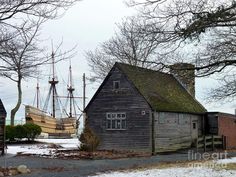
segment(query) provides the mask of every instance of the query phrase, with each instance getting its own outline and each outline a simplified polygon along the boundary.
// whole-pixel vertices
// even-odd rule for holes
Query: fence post
[[[206,136],[204,134],[204,143],[203,141],[204,145],[204,152],[206,152]]]
[[[214,135],[212,135],[212,150],[213,152],[215,148],[214,141]]]

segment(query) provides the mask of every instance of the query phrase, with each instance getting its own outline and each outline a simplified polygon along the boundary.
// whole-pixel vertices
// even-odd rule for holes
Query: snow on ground
[[[235,177],[236,175],[236,171],[218,170],[214,170],[206,168],[170,168],[166,169],[154,169],[141,171],[123,172],[115,172],[107,174],[101,174],[93,177],[96,177],[140,177],[185,177],[190,177],[188,176],[195,177]]]
[[[79,144],[80,144],[78,139],[77,138],[75,139],[36,139],[36,141],[41,142],[43,143],[35,144],[30,144],[8,145],[7,148],[7,154],[15,154],[19,153],[24,154],[31,154],[46,155],[53,154],[56,148],[51,145],[53,144],[57,145],[60,149],[74,149],[78,148]]]
[[[78,148],[78,147],[80,143],[78,139],[76,138],[74,139],[36,139],[36,141],[40,142],[51,143],[56,144],[62,146],[62,147],[67,149],[70,148]]]
[[[208,163],[195,163],[196,166],[194,168],[194,163],[189,165],[192,167],[172,168],[174,167],[163,169],[156,169],[138,170],[119,172],[115,172],[103,174],[99,174],[92,177],[114,177],[112,176],[121,177],[152,177],[156,176],[161,177],[190,177],[188,176],[195,177],[235,177],[236,175],[236,170],[226,170],[223,168],[228,166],[226,165],[230,163],[235,163],[236,165],[236,157],[232,157],[234,158],[225,159],[221,159],[216,161],[211,161]]]
[[[230,158],[217,160],[217,163],[227,164],[228,163],[236,163],[236,157],[232,157],[234,158]]]
[[[54,149],[50,148],[46,147],[48,146],[42,145],[9,145],[8,144],[6,153],[9,154],[19,154],[17,153],[26,154],[31,154],[48,155],[52,153]]]
[[[174,167],[163,169],[157,169],[137,170],[121,172],[115,172],[103,174],[99,174],[93,177],[114,177],[112,176],[121,177],[152,177],[156,176],[161,177],[190,177],[188,176],[195,177],[236,177],[236,170],[226,170],[222,168],[217,169],[212,167],[201,165],[203,166],[194,167],[176,168],[178,167],[172,168]],[[50,146],[53,144],[58,145],[58,147],[63,147],[59,149],[77,149],[80,143],[79,143],[78,139],[38,139],[35,141],[42,142],[38,144],[8,145],[7,153],[11,154],[15,154],[19,153],[28,154],[49,155],[54,153],[56,147]],[[222,159],[215,161],[210,161],[213,163],[211,164],[226,165],[229,163],[236,163],[236,157],[227,159]]]

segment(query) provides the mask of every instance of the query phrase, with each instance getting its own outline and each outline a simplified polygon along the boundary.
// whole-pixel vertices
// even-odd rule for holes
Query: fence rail
[[[226,149],[226,136],[222,135],[223,136],[212,135],[208,135],[206,136],[198,137],[196,141],[196,148],[198,152],[199,148],[203,148],[205,153],[209,147],[210,147],[213,152],[215,150],[216,146],[218,146],[223,149]]]

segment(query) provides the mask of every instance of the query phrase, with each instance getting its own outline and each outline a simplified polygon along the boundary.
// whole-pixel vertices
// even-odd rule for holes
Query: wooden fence
[[[204,150],[205,153],[209,147],[212,151],[214,151],[216,147],[219,147],[223,149],[226,149],[226,136],[209,135],[206,136],[198,137],[196,141],[196,147],[197,151],[201,148],[205,149]]]

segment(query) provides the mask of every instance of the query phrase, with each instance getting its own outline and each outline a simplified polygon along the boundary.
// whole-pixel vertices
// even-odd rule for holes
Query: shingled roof
[[[140,93],[146,100],[152,108],[152,109],[156,111],[171,112],[196,113],[202,113],[206,112],[206,109],[193,97],[188,92],[179,82],[173,75],[152,70],[120,63],[114,64],[127,76],[128,80],[130,80]]]
[[[0,98],[0,116],[6,116],[6,111]]]

